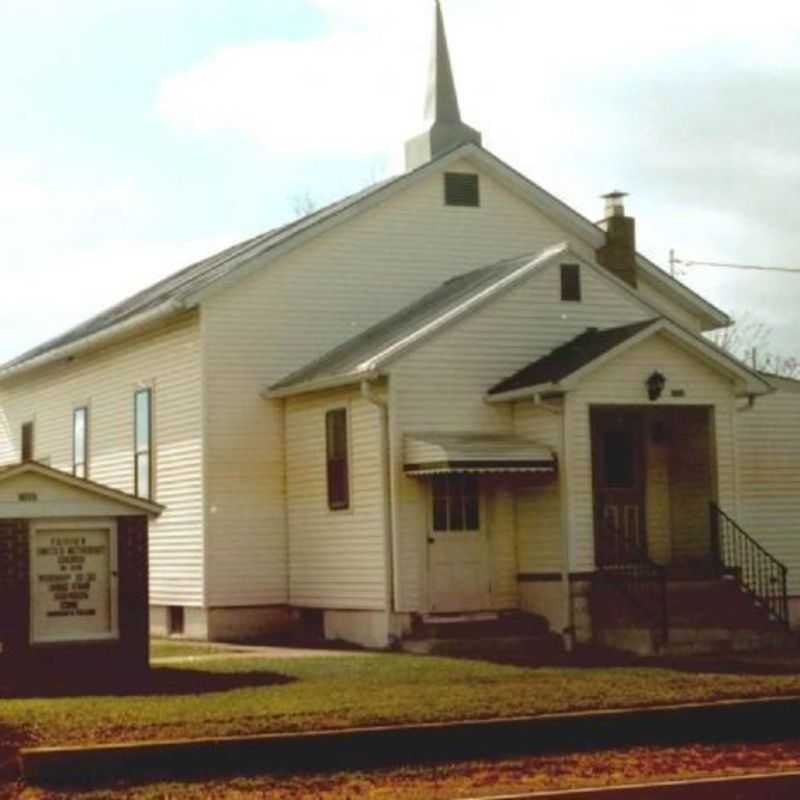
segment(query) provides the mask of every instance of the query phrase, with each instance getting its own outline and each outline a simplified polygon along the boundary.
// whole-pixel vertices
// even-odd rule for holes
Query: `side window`
[[[478,531],[480,526],[479,489],[478,477],[474,475],[456,474],[434,476],[432,488],[433,500],[433,528],[436,532],[459,531]]]
[[[34,422],[27,422],[22,425],[21,430],[21,460],[25,462],[33,460],[34,446]]]
[[[561,264],[561,300],[565,302],[581,302],[582,298],[582,292],[580,266],[577,264]]]
[[[73,473],[76,477],[83,478],[88,478],[88,410],[85,406],[74,409],[73,416]]]
[[[326,412],[326,446],[328,505],[331,510],[344,510],[350,507],[347,410],[343,408]]]
[[[153,490],[152,437],[152,391],[147,389],[136,391],[134,401],[134,473],[135,495],[145,499],[152,499]]]

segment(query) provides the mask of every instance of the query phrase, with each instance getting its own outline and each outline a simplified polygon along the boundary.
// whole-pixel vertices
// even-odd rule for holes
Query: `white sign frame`
[[[30,561],[29,579],[30,613],[30,645],[78,644],[86,642],[119,641],[119,616],[118,612],[119,590],[118,565],[118,540],[116,520],[109,518],[94,519],[49,520],[32,520],[30,527],[29,545]],[[109,571],[108,582],[110,595],[109,600],[110,629],[107,633],[95,634],[86,634],[73,638],[42,635],[36,626],[35,581],[38,574],[37,565],[36,544],[37,536],[51,532],[73,532],[77,533],[84,532],[102,532],[108,534],[109,548]]]

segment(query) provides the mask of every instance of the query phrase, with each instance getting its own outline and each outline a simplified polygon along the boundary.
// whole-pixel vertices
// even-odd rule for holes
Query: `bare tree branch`
[[[290,198],[292,206],[292,210],[296,218],[301,218],[307,216],[315,211],[320,207],[318,202],[314,198],[309,190],[306,189],[301,192],[296,193]]]
[[[772,329],[749,312],[744,312],[734,326],[709,333],[709,339],[719,347],[744,362],[753,369],[784,377],[800,377],[800,361],[795,357],[788,357],[775,352],[771,348]]]

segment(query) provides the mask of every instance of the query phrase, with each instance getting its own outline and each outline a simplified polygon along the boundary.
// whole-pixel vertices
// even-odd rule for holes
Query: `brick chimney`
[[[625,215],[624,200],[626,193],[615,191],[602,196],[606,201],[606,218],[598,224],[606,233],[606,244],[596,251],[597,261],[618,277],[633,287],[637,288],[635,219]]]

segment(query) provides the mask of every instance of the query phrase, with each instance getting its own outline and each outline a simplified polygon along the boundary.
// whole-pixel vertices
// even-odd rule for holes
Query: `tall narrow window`
[[[348,509],[350,505],[349,488],[348,442],[347,419],[347,409],[337,409],[327,412],[326,417],[327,480],[328,488],[328,501],[330,510],[341,510]]]
[[[76,477],[83,478],[87,478],[88,474],[88,410],[85,406],[74,409],[73,416],[73,473]]]
[[[21,430],[21,460],[25,462],[33,460],[34,446],[34,422],[27,422],[22,425]]]
[[[135,432],[135,492],[136,496],[147,499],[152,499],[153,490],[152,469],[152,393],[150,389],[144,389],[136,392],[135,397],[135,420],[134,424]]]
[[[561,264],[561,300],[567,302],[581,302],[582,298],[580,266],[577,264]]]

